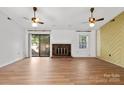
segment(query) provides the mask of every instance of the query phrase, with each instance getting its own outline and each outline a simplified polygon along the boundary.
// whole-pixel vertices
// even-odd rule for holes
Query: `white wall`
[[[90,32],[90,56],[95,57],[96,57],[97,47],[97,32],[98,31],[94,30]]]
[[[12,63],[25,57],[25,33],[24,29],[23,29],[12,20],[7,20],[7,16],[3,15],[0,11],[0,67],[4,66],[8,64]]]
[[[76,30],[52,30],[51,33],[51,44],[53,44],[60,43],[58,44],[63,43],[61,44],[65,43],[65,44],[67,43],[72,45],[71,48],[72,57],[96,57],[96,31],[88,32],[76,32]],[[89,36],[89,45],[88,49],[79,49],[79,34],[84,34]]]
[[[50,34],[50,56],[52,56],[52,44],[71,44],[71,51],[72,57],[96,57],[96,31],[86,32],[76,32],[76,30],[52,30],[49,32],[35,31],[27,33],[27,34],[31,33],[29,34]],[[89,47],[86,49],[79,49],[79,34],[84,34],[89,36]],[[28,37],[27,40],[28,42]],[[27,53],[28,55],[28,50]]]
[[[96,31],[86,32],[76,32],[76,30],[52,30],[49,32],[44,32],[40,31],[42,32],[38,31],[39,32],[35,31],[27,33],[27,34],[31,33],[29,34],[50,34],[50,56],[52,56],[52,44],[71,44],[71,53],[72,57],[96,57]],[[89,36],[89,43],[88,41],[89,45],[88,43],[89,47],[86,49],[79,49],[79,34],[84,34]],[[28,55],[28,48],[27,50],[27,57]],[[26,46],[29,47],[28,45]],[[31,54],[31,49],[30,52]],[[28,36],[27,39],[28,40]],[[28,43],[28,41],[26,42]]]
[[[97,57],[100,57],[101,53],[101,41],[100,34],[100,30],[98,30],[97,33]]]

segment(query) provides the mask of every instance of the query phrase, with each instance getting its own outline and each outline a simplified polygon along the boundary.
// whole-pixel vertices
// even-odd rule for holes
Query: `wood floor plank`
[[[107,62],[94,58],[58,58],[38,57],[33,57],[31,58],[27,58],[25,59],[10,65],[0,68],[0,82],[1,86],[3,83],[4,85],[8,84],[12,84],[16,85],[21,84],[27,85],[34,84],[43,84],[41,85],[47,84],[54,85],[58,84],[62,85],[64,84],[69,85],[73,85],[73,84],[77,85],[90,84],[108,84],[116,84],[114,85],[120,84],[124,84],[124,68],[122,68],[113,64]]]

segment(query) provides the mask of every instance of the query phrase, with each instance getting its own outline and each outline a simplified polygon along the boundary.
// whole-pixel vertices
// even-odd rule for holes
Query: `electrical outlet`
[[[111,57],[111,54],[109,54],[109,57]]]

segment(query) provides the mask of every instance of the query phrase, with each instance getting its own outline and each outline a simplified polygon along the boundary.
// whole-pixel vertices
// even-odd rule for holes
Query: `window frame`
[[[89,35],[85,34],[79,34],[79,42],[78,46],[79,44],[79,49],[88,49],[89,45],[88,41],[89,43]],[[82,37],[85,36],[86,38],[86,47],[80,47],[81,43],[83,44],[83,43],[80,38]]]

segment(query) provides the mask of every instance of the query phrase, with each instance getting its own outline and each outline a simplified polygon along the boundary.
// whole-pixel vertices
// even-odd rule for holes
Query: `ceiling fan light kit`
[[[94,27],[95,25],[95,18],[90,17],[89,20],[89,25],[90,27]]]
[[[38,27],[38,24],[33,22],[32,23],[32,27]]]
[[[89,23],[90,28],[91,27],[94,27],[95,25],[95,23]]]

